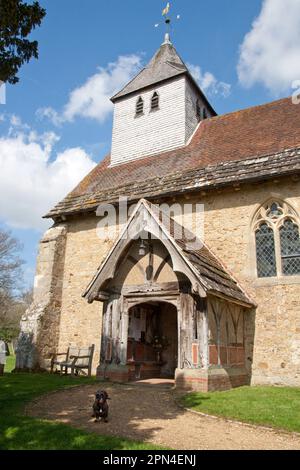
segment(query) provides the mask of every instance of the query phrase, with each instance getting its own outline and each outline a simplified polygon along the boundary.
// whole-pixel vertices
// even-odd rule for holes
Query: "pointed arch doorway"
[[[130,367],[130,379],[134,380],[156,378],[167,378],[174,379],[175,371],[178,366],[178,318],[177,309],[175,305],[169,302],[153,300],[149,300],[136,304],[129,308],[128,315],[127,363]]]

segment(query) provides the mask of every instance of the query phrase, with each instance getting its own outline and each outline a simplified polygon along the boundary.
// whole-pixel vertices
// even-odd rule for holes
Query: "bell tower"
[[[111,98],[114,105],[114,114],[111,159],[111,166],[122,164],[132,160],[148,157],[172,150],[186,145],[197,127],[202,120],[217,115],[194,79],[173,45],[170,38],[170,34],[166,33],[163,43],[148,64],[119,92]]]

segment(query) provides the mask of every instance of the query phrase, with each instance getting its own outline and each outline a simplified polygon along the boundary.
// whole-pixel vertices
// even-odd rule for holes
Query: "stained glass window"
[[[276,261],[275,248],[274,233],[271,227],[269,227],[266,223],[262,223],[256,233],[256,245],[257,267],[258,277],[262,278],[267,277],[272,277],[277,275]]]
[[[291,219],[287,219],[284,223],[280,230],[281,253],[282,261],[282,270],[284,275],[295,275],[300,274],[300,247],[299,228]]]

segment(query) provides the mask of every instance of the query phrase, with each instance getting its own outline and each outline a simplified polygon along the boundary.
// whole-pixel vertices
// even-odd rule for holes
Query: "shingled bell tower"
[[[214,110],[201,90],[171,42],[169,33],[166,33],[164,41],[150,62],[121,91],[111,98],[114,105],[114,115],[111,160],[111,166],[122,164],[129,161],[151,156],[185,146],[189,141],[198,125],[203,119],[216,115]]]

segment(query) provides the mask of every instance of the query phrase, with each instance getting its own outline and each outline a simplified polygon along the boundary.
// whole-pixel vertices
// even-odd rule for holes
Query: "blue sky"
[[[109,92],[119,87],[150,59],[161,43],[164,35],[161,12],[167,2],[159,0],[100,1],[96,0],[39,0],[48,13],[42,24],[31,36],[39,41],[39,58],[24,66],[19,74],[20,84],[6,87],[6,105],[0,105],[0,153],[3,181],[0,174],[0,192],[2,187],[0,210],[0,222],[22,241],[24,246],[22,255],[26,262],[24,286],[32,283],[35,266],[37,244],[45,227],[40,222],[41,216],[59,199],[63,197],[110,149],[112,121],[112,114],[108,99]],[[173,22],[172,41],[185,62],[191,65],[192,70],[217,112],[221,114],[273,100],[291,94],[293,80],[300,79],[300,71],[295,59],[300,47],[300,0],[174,0],[171,4],[174,19],[178,13],[182,18]],[[92,87],[100,87],[102,91],[92,106],[83,95],[91,93],[90,101],[96,97]],[[259,21],[253,26],[255,17]],[[160,22],[158,29],[153,26]]]

